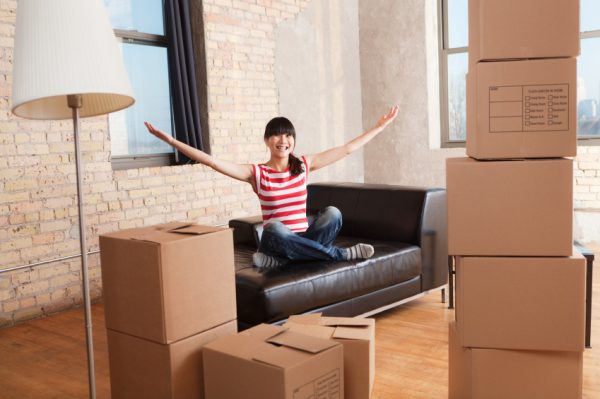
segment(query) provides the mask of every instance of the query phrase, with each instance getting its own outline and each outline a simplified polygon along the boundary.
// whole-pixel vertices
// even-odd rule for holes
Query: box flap
[[[301,324],[294,322],[288,321],[283,325],[293,331],[318,337],[324,339],[330,339],[335,331],[335,327],[324,326],[316,324]]]
[[[168,232],[171,233],[184,234],[197,235],[201,235],[211,233],[218,231],[227,230],[222,228],[210,226],[206,226],[194,224],[185,225],[169,229]]]
[[[315,354],[339,344],[335,342],[315,337],[292,331],[286,330],[275,335],[267,339],[266,342],[273,344],[295,349],[310,353]]]
[[[289,322],[293,322],[297,324],[319,324],[321,317],[322,313],[310,313],[312,314],[294,315],[290,316],[288,319]]]
[[[160,244],[165,243],[179,239],[180,237],[169,233],[165,231],[155,230],[151,230],[149,231],[145,231],[130,236],[129,239],[133,240],[150,242]]]
[[[250,329],[245,330],[239,333],[239,335],[246,335],[251,337],[256,340],[265,341],[270,338],[286,330],[283,326],[273,325],[263,323],[253,327]]]
[[[359,326],[347,327],[342,326],[335,328],[332,338],[339,339],[345,339],[364,340],[368,341],[371,335],[370,330],[368,326]]]

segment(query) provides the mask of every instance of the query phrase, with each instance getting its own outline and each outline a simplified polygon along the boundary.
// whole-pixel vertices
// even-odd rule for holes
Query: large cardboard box
[[[456,257],[457,293],[456,319],[463,347],[535,350],[584,351],[585,319],[585,281],[586,266],[584,257],[578,254],[572,257],[553,257],[549,258],[533,257]]]
[[[453,322],[449,325],[449,399],[476,399],[480,398],[491,399],[573,399],[582,397],[583,367],[583,352],[541,351],[525,351],[465,348],[460,345],[457,329]]]
[[[203,350],[205,393],[207,399],[296,399],[313,398],[344,399],[343,346],[337,342],[291,331],[279,326],[262,324],[232,336],[222,338],[205,346]]]
[[[375,320],[371,318],[322,317],[320,313],[291,316],[283,326],[290,330],[327,339],[332,339],[342,344],[344,348],[344,391],[346,399],[368,399],[371,395],[375,374]]]
[[[237,333],[237,322],[233,320],[220,326],[170,344],[162,344],[129,335],[111,330],[107,330],[111,384],[111,399],[204,399],[204,392],[202,358],[202,346],[218,338]]]
[[[100,236],[101,261],[106,323],[107,328],[161,343],[171,343],[236,319],[235,281],[234,272],[232,232],[228,229],[180,223],[162,225],[121,231]]]
[[[517,0],[469,0],[469,59],[471,64],[484,60],[540,58],[573,57],[580,55],[579,24],[579,0],[529,0],[525,1]]]
[[[565,157],[575,156],[577,149],[577,74],[576,59],[572,58],[494,62],[484,62],[476,64],[469,72],[467,79],[467,155],[477,159],[499,159]]]
[[[448,214],[448,247],[450,255],[468,256],[571,256],[573,240],[573,200],[572,196],[573,176],[572,159],[554,159],[507,161],[477,161],[471,158],[449,158],[447,162],[446,175]]]

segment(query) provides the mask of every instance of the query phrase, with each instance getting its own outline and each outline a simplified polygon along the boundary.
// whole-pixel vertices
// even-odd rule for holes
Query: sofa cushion
[[[238,306],[238,319],[246,323],[253,324],[278,321],[292,315],[348,299],[415,278],[421,274],[421,249],[413,245],[396,242],[368,240],[375,248],[375,254],[371,259],[333,262],[329,261],[311,261],[293,262],[274,270],[260,271],[252,265],[252,255],[256,249],[251,246],[236,245],[235,255],[237,300]],[[339,237],[335,244],[344,247],[353,245],[361,241],[348,237]]]

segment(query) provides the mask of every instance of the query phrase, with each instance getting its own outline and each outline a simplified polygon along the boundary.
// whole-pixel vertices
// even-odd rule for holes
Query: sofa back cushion
[[[315,213],[328,206],[335,206],[341,211],[343,218],[343,224],[341,234],[346,236],[404,242],[420,246],[422,213],[427,193],[432,189],[376,184],[350,183],[316,183],[308,185],[307,213]]]

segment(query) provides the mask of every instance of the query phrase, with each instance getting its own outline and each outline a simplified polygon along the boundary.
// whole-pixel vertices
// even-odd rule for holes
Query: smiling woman
[[[332,244],[342,226],[342,216],[338,209],[330,206],[322,210],[309,225],[306,214],[307,178],[309,173],[334,163],[362,147],[388,126],[398,115],[398,106],[394,106],[378,120],[376,126],[343,145],[329,149],[319,153],[297,157],[293,153],[296,142],[296,134],[294,126],[286,117],[275,117],[265,127],[264,141],[270,153],[270,159],[262,164],[239,164],[217,159],[202,151],[191,147],[175,139],[170,135],[156,128],[150,122],[145,122],[148,131],[161,140],[172,146],[191,159],[207,166],[225,175],[250,184],[257,195],[261,204],[264,226],[261,242],[257,253],[253,257],[254,263],[257,267],[267,269],[279,266],[294,260],[340,260],[368,258],[375,252],[371,245],[361,243],[349,248],[340,248]]]

